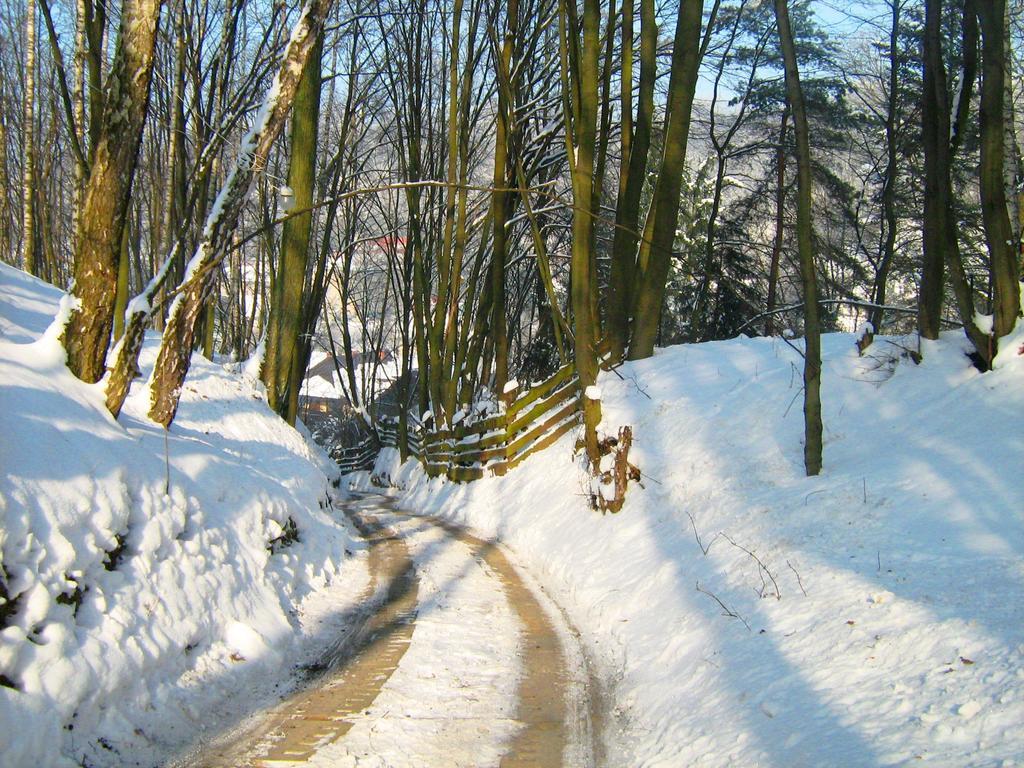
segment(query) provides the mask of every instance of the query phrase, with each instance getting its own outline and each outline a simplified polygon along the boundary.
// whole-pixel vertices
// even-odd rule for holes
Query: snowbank
[[[403,506],[449,517],[506,542],[568,611],[614,686],[608,764],[639,766],[789,766],[1008,765],[1024,760],[1024,438],[1024,337],[1007,340],[997,371],[982,376],[970,367],[958,332],[926,346],[922,366],[912,364],[896,339],[877,339],[864,358],[857,355],[852,334],[824,337],[825,472],[814,479],[803,474],[800,356],[781,340],[746,339],[671,348],[599,379],[606,432],[631,423],[635,441],[629,458],[644,471],[644,489],[632,485],[622,513],[603,517],[586,507],[587,480],[571,456],[575,434],[505,476],[462,485],[427,479],[413,462],[394,473]]]
[[[0,606],[0,760],[5,766],[119,765],[159,761],[190,742],[227,697],[238,694],[252,680],[278,671],[295,649],[302,597],[336,579],[351,541],[345,528],[335,520],[327,497],[329,460],[268,410],[259,383],[196,356],[170,434],[145,419],[145,392],[137,386],[118,423],[105,412],[101,388],[80,382],[67,371],[61,347],[46,329],[61,293],[7,266],[0,265],[0,558],[3,579]],[[152,365],[156,347],[144,351],[143,367]]]

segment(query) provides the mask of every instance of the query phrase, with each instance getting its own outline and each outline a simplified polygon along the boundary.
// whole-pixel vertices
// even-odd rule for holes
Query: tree
[[[925,0],[925,27],[923,43],[923,73],[922,121],[925,167],[925,184],[923,226],[923,254],[919,300],[918,325],[921,336],[928,339],[937,339],[939,334],[943,295],[945,264],[954,259],[959,263],[959,254],[947,256],[947,248],[955,247],[947,235],[953,228],[949,221],[951,215],[950,148],[950,121],[948,104],[945,65],[942,58],[941,29],[942,0]]]
[[[148,104],[155,43],[162,0],[123,0],[118,44],[107,80],[99,131],[78,223],[72,293],[75,303],[63,335],[63,341],[68,357],[68,366],[75,375],[87,382],[96,382],[104,375],[106,355],[112,331],[114,299],[116,294],[123,233]]]
[[[806,474],[812,476],[819,474],[822,466],[822,426],[820,396],[821,364],[820,353],[820,327],[817,280],[812,241],[812,170],[807,116],[797,63],[796,52],[789,17],[787,0],[775,0],[775,10],[778,32],[784,60],[787,99],[792,115],[797,148],[798,184],[797,236],[803,289],[804,313],[804,419],[805,423],[804,458]]]
[[[651,356],[653,352],[677,226],[683,165],[685,161],[691,113],[700,59],[700,37],[703,3],[699,0],[682,0],[679,5],[673,49],[664,144],[660,167],[637,258],[640,274],[634,297],[633,324],[628,357],[635,360]]]
[[[623,2],[621,98],[621,165],[616,206],[610,271],[606,302],[606,335],[611,359],[618,360],[624,357],[629,345],[637,268],[638,233],[641,198],[647,172],[654,108],[654,90],[656,74],[657,27],[653,0],[640,0],[641,25],[639,95],[636,119],[632,121],[632,79],[634,8],[632,0]]]
[[[571,172],[573,205],[572,214],[571,299],[575,336],[574,346],[577,374],[583,394],[586,453],[595,471],[600,458],[597,429],[601,416],[600,400],[590,389],[596,384],[598,368],[597,342],[599,337],[599,318],[596,313],[595,278],[593,182],[598,112],[598,68],[600,9],[598,0],[585,0],[582,21],[582,49],[576,38],[567,0],[560,0],[559,27],[565,115],[565,144]],[[570,48],[577,49],[575,57],[570,56]]]
[[[981,160],[979,176],[982,212],[990,262],[994,318],[992,333],[994,354],[999,339],[1012,331],[1020,314],[1020,269],[1017,258],[1017,249],[1008,214],[1004,177],[1005,104],[1007,59],[1006,55],[1006,0],[982,0],[974,3],[980,25],[982,41],[982,83],[980,99]]]
[[[35,175],[35,123],[34,116],[35,94],[36,46],[36,11],[35,0],[26,0],[25,39],[25,59],[24,66],[25,78],[22,137],[23,142],[22,201],[22,261],[25,271],[36,276],[39,270],[36,254],[35,197],[36,180]]]
[[[287,219],[283,226],[281,252],[270,311],[268,340],[262,376],[267,387],[269,404],[289,423],[294,424],[297,411],[297,399],[304,369],[300,371],[299,338],[302,327],[302,300],[310,247],[318,127],[320,112],[322,40],[318,40],[306,64],[296,92],[291,134],[291,161],[287,183],[292,195],[292,206],[298,211],[297,215]]]

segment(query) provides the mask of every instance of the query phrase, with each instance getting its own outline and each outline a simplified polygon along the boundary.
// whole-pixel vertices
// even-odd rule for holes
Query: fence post
[[[502,446],[502,451],[503,459],[497,463],[491,470],[492,474],[498,476],[503,476],[507,471],[507,467],[506,463],[508,459],[507,450],[512,438],[508,430],[514,419],[509,417],[509,411],[517,399],[520,392],[520,387],[518,383],[513,380],[511,388],[507,383],[505,391],[501,394],[501,399],[504,405],[504,438]]]

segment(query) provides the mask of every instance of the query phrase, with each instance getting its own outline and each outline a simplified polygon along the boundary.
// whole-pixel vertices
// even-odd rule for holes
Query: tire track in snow
[[[371,582],[362,599],[370,606],[363,624],[323,656],[317,687],[297,693],[275,708],[259,730],[262,735],[201,765],[264,766],[297,765],[330,766],[499,765],[503,768],[595,765],[598,722],[592,702],[596,691],[579,648],[558,609],[528,586],[499,547],[441,520],[397,514],[388,500],[374,496],[350,505],[347,513],[370,544]]]

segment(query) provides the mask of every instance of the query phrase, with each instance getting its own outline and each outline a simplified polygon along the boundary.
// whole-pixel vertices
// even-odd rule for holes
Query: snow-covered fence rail
[[[346,473],[372,469],[380,449],[380,443],[375,437],[371,435],[355,446],[331,451],[331,456],[337,463],[342,473]]]
[[[446,475],[452,481],[469,481],[481,478],[486,474],[503,475],[531,455],[549,446],[580,422],[581,412],[579,384],[574,365],[570,364],[563,367],[547,380],[519,395],[516,389],[507,392],[504,398],[506,405],[505,412],[468,425],[457,425],[450,429],[424,432],[419,456],[428,474],[432,476]]]

